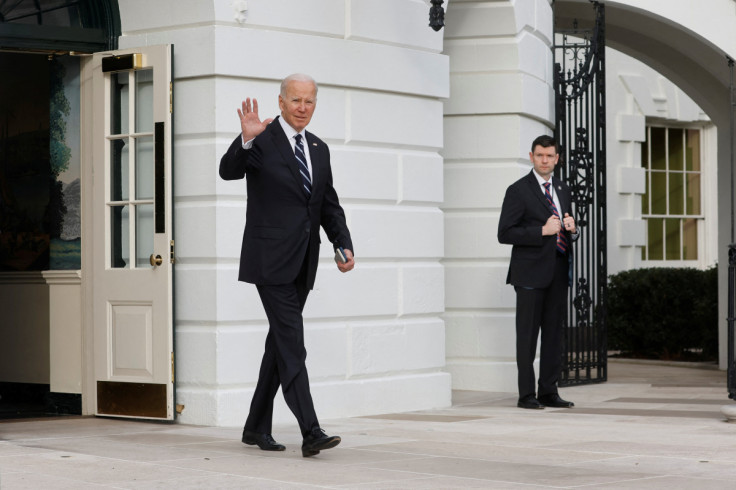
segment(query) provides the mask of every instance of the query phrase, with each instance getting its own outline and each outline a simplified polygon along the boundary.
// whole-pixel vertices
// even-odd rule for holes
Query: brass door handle
[[[159,266],[162,264],[162,256],[158,255],[151,254],[149,260],[150,264],[154,267]]]

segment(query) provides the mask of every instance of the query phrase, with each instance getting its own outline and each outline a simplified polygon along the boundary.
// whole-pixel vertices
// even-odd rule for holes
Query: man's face
[[[316,106],[316,92],[314,84],[304,81],[290,81],[286,87],[286,96],[279,95],[279,106],[283,119],[293,128],[299,133],[309,124]]]
[[[533,152],[529,153],[530,160],[533,164],[535,171],[546,180],[550,178],[558,161],[559,157],[557,153],[554,145],[549,147],[544,147],[540,145],[535,145]]]

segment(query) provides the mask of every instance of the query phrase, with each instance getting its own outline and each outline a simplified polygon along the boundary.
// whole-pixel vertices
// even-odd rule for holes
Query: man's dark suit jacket
[[[242,137],[238,135],[220,162],[219,173],[224,180],[247,178],[247,202],[246,221],[240,260],[239,281],[262,285],[278,285],[293,282],[301,269],[308,251],[306,278],[308,290],[313,288],[318,264],[320,240],[319,227],[323,226],[332,244],[353,251],[351,237],[333,184],[328,145],[311,133],[306,132],[306,148],[310,153],[312,169],[312,194],[310,199],[304,190],[295,155],[279,122],[275,119],[254,140],[251,149],[242,149]]]
[[[542,228],[553,212],[534,174],[531,172],[508,187],[503,203],[498,229],[498,239],[500,243],[513,245],[509,269],[506,283],[517,287],[546,288],[552,281],[555,268],[556,246],[557,235],[542,236]],[[552,177],[552,183],[560,203],[560,216],[571,212],[571,194],[568,186],[557,178]],[[572,257],[572,246],[573,238],[569,232],[564,231],[567,237],[568,249],[568,256]]]

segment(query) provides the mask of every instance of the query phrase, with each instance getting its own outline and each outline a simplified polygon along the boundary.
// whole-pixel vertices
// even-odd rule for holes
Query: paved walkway
[[[726,395],[725,373],[711,369],[613,362],[609,366],[609,383],[563,389],[563,396],[577,403],[574,409],[521,410],[515,407],[516,396],[508,393],[455,392],[453,407],[439,410],[323,421],[328,433],[343,436],[343,444],[312,458],[302,458],[297,424],[274,428],[275,439],[287,445],[287,451],[275,453],[264,452],[240,442],[240,428],[218,428],[106,419],[92,417],[0,422],[0,486],[1,490],[28,489],[313,489],[458,489],[479,488],[502,489],[566,488],[665,489],[736,489],[736,424],[727,423],[720,412],[721,406],[734,403]]]

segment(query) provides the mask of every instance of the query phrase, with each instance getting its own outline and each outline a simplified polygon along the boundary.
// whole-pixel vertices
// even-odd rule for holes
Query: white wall
[[[695,102],[669,80],[640,61],[608,47],[606,53],[607,150],[607,172],[608,274],[614,274],[623,270],[655,265],[701,267],[710,267],[716,263],[719,241],[718,224],[717,193],[707,191],[716,188],[718,170],[716,157],[715,130],[708,117]],[[641,145],[645,140],[645,128],[648,123],[676,127],[702,128],[703,166],[702,203],[705,219],[699,234],[700,261],[694,262],[671,262],[655,264],[641,261],[641,247],[646,244],[646,222],[641,219],[641,200],[646,184],[645,172],[641,167]]]
[[[317,108],[309,129],[330,144],[334,179],[353,235],[357,266],[351,274],[339,274],[332,261],[331,248],[323,236],[322,260],[316,284],[305,309],[305,331],[311,387],[320,418],[443,407],[450,403],[450,376],[444,371],[445,355],[443,242],[442,158],[437,152],[443,146],[442,101],[448,94],[448,58],[442,54],[442,35],[427,27],[427,4],[422,0],[307,0],[230,2],[120,0],[123,35],[119,47],[173,43],[175,61],[174,150],[177,263],[175,275],[177,402],[186,406],[179,420],[186,423],[235,426],[243,425],[257,377],[267,329],[266,319],[254,286],[236,282],[246,202],[245,181],[223,182],[217,175],[218,160],[240,129],[236,111],[244,97],[257,97],[262,118],[278,114],[277,97],[280,79],[293,72],[309,72],[320,85]],[[275,421],[295,421],[278,395]]]
[[[532,169],[528,157],[530,143],[540,134],[550,134],[554,118],[552,82],[552,10],[548,0],[488,1],[453,0],[446,17],[445,52],[450,58],[451,98],[444,104],[445,146],[442,152],[445,159],[445,257],[446,283],[447,369],[452,375],[454,389],[517,392],[517,378],[515,355],[515,295],[512,287],[505,284],[511,247],[499,244],[497,238],[498,217],[506,188]]]

